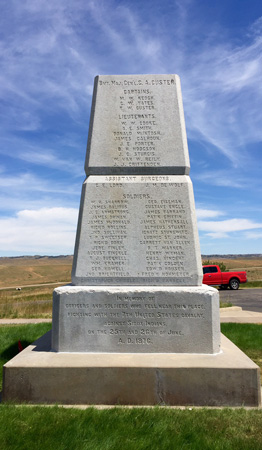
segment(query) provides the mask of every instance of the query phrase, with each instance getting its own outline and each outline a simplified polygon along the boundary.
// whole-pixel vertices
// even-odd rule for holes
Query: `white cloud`
[[[4,194],[0,194],[1,213],[2,213],[0,217],[13,216],[15,210],[16,214],[21,210],[21,206],[26,209],[38,210],[44,208],[48,205],[49,208],[56,207],[58,203],[63,207],[74,207],[76,202],[68,201],[67,194],[62,202],[61,196],[55,195],[51,193],[48,195],[44,194],[42,195],[37,195],[38,193],[33,197],[31,193],[23,192],[22,193],[18,190],[13,190],[10,195]],[[80,195],[80,188],[79,190],[79,197]]]
[[[37,210],[23,210],[18,212],[16,217],[0,219],[0,246],[2,255],[13,253],[17,254],[26,250],[26,254],[72,254],[73,252],[76,230],[76,226],[78,210],[73,208],[64,208],[57,207],[53,208],[44,208]]]
[[[245,233],[245,237],[248,239],[257,239],[262,240],[262,231],[260,232],[247,232]]]
[[[247,219],[227,219],[229,220],[215,221],[198,221],[198,230],[207,232],[207,235],[213,238],[224,238],[229,237],[229,233],[245,231],[246,230],[257,229],[262,228],[262,223],[256,223],[251,220]]]
[[[235,166],[239,166],[244,158],[252,156],[245,153],[245,146],[251,142],[258,142],[262,140],[262,130],[261,126],[262,114],[261,108],[262,96],[261,68],[262,60],[262,43],[261,34],[250,34],[249,39],[243,39],[241,44],[228,40],[222,30],[217,28],[217,23],[205,24],[205,28],[200,29],[201,24],[198,17],[192,22],[193,17],[188,10],[188,14],[180,17],[181,21],[179,28],[184,28],[183,50],[181,58],[181,46],[169,48],[169,59],[171,63],[175,61],[177,73],[181,76],[184,104],[188,134],[191,139],[202,142],[210,147],[210,151],[215,152],[219,149]],[[192,40],[192,35],[198,36],[198,45],[194,47]],[[190,28],[191,35],[187,34]],[[171,66],[167,62],[167,67]],[[194,7],[197,3],[193,2]]]
[[[212,233],[207,233],[206,236],[208,236],[214,239],[225,239],[229,238],[229,234],[228,233],[220,232],[213,232],[215,233],[210,232]]]
[[[202,20],[196,15],[197,3],[193,1],[177,1],[172,5],[163,5],[156,20],[145,4],[138,8],[112,1],[75,0],[73,4],[67,0],[57,0],[54,4],[43,1],[27,0],[16,5],[15,11],[10,8],[9,16],[14,19],[16,26],[11,29],[5,28],[8,45],[2,46],[3,64],[1,84],[4,98],[20,98],[22,103],[17,110],[5,116],[5,126],[16,129],[42,129],[42,111],[51,111],[54,104],[57,112],[61,109],[71,116],[73,120],[83,121],[82,108],[88,110],[94,75],[101,73],[177,73],[181,76],[188,132],[189,137],[216,147],[234,164],[239,165],[246,155],[239,152],[239,147],[251,142],[262,140],[261,113],[262,92],[261,73],[262,52],[261,19],[257,20],[249,30],[249,37],[240,45],[223,38],[223,34],[212,21],[203,28]],[[199,37],[196,44],[193,35]]]
[[[206,209],[196,208],[196,214],[198,219],[212,218],[217,217],[224,214],[223,212],[214,210],[210,210]]]
[[[77,174],[79,176],[84,175],[84,172],[82,168],[83,164],[81,164],[81,168],[79,162],[71,158],[65,159],[60,158],[54,151],[44,148],[34,148],[34,150],[25,151],[17,154],[17,158],[21,159],[21,160],[29,162],[33,164],[41,165],[43,167],[48,167],[53,168],[59,171],[60,170],[64,171],[69,172],[73,175]]]
[[[262,16],[261,16],[250,25],[247,35],[249,37],[257,36],[261,36],[262,32]]]
[[[44,111],[52,114],[54,103],[56,112],[60,109],[64,110],[75,120],[81,120],[82,107],[90,100],[90,91],[84,87],[92,82],[90,78],[96,71],[91,58],[86,53],[91,43],[84,45],[83,38],[87,32],[81,27],[81,11],[87,12],[84,3],[75,1],[73,6],[70,2],[57,0],[51,7],[45,2],[39,2],[29,1],[16,4],[14,10],[11,3],[5,22],[4,32],[6,40],[1,46],[2,66],[0,89],[2,97],[10,103],[16,104],[16,111],[11,115],[4,116],[6,128],[14,129],[41,129],[43,125],[41,118]],[[71,46],[80,56],[76,59],[70,50]],[[27,112],[27,116],[16,113],[23,110]],[[29,128],[27,122],[32,123]]]
[[[243,177],[239,177],[235,172],[234,177],[232,177],[232,170],[212,170],[212,169],[208,171],[204,171],[200,173],[196,173],[194,176],[195,179],[212,185],[219,186],[238,188],[245,188],[249,186],[250,180],[244,179]]]
[[[75,184],[63,182],[56,182],[37,176],[32,173],[28,172],[29,173],[23,173],[16,176],[14,175],[9,176],[5,175],[1,176],[0,181],[0,187],[4,190],[10,195],[14,193],[17,193],[19,188],[19,194],[30,193],[31,197],[35,192],[45,193],[75,195],[79,192],[80,188],[80,184]]]
[[[11,136],[1,138],[2,144],[0,150],[0,154],[14,160],[18,160],[45,168],[50,168],[60,172],[65,172],[67,177],[69,172],[73,177],[77,176],[84,177],[84,161],[85,146],[87,135],[87,131],[84,139],[75,134],[65,132],[64,136],[56,138],[52,138],[49,143],[39,141],[35,143],[28,142],[25,138],[18,138]],[[2,172],[4,171],[4,167],[2,167]],[[81,148],[82,152],[78,152]]]

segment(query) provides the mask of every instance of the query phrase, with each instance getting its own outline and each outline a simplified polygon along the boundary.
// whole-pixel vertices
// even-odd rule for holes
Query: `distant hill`
[[[202,258],[205,259],[212,259],[217,258],[222,259],[220,258],[229,259],[257,259],[262,257],[262,254],[221,254],[210,254],[208,255],[202,255]]]
[[[14,256],[4,257],[6,256],[0,257],[0,260],[41,260],[52,260],[56,259],[59,260],[72,259],[73,257],[73,255],[60,255],[56,256],[40,255],[24,255],[20,256]]]

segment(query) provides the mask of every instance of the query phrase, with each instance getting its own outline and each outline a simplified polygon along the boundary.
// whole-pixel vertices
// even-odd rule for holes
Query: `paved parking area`
[[[229,290],[231,289],[223,290],[219,290],[220,300],[224,302],[229,302],[237,306],[241,306],[243,310],[250,311],[254,311],[262,313],[262,289],[258,288],[259,289],[245,289],[241,288],[238,290]]]

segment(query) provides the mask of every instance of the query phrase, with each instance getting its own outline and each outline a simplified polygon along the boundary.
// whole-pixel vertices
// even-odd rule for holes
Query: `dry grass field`
[[[55,287],[71,282],[72,255],[58,258],[43,257],[39,258],[32,257],[10,258],[0,258],[0,318],[17,318],[21,317],[35,318],[39,317],[44,318],[52,318],[52,294]],[[21,291],[16,289],[21,287]]]
[[[0,258],[0,318],[20,318],[25,317],[38,318],[36,317],[48,318],[52,318],[52,294],[55,287],[65,284],[70,283],[71,279],[72,256],[65,256],[56,258],[48,257],[30,257],[8,258]],[[215,257],[214,258],[209,257],[210,262],[224,262],[229,270],[247,270],[248,281],[253,281],[262,280],[262,258],[246,258],[232,259]],[[22,290],[17,290],[18,286]]]
[[[44,287],[22,288],[22,290],[18,291],[14,288],[6,290],[0,290],[0,318],[52,318],[52,297],[53,289],[61,284]]]
[[[4,258],[0,258],[0,287],[19,287],[27,285],[53,283],[70,282],[71,276],[72,256],[66,256],[57,258],[43,257],[38,258],[32,257]]]

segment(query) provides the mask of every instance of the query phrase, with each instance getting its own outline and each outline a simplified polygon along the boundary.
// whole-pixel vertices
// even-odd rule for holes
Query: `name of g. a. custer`
[[[141,86],[145,85],[158,86],[167,86],[174,85],[175,83],[175,79],[171,78],[172,79],[163,79],[159,78],[161,79],[135,79],[131,80],[126,79],[122,80],[118,79],[105,80],[99,79],[99,85],[102,86]],[[147,89],[143,90],[139,89],[136,90],[124,91],[125,94],[150,94],[151,92]]]

